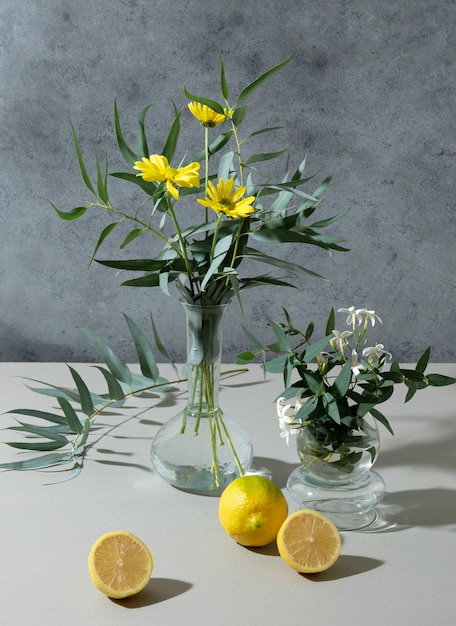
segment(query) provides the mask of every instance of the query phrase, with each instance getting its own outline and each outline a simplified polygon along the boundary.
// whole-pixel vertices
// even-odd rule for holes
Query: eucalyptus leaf
[[[72,461],[72,455],[68,453],[51,453],[53,454],[42,455],[24,460],[5,463],[0,463],[0,469],[11,470],[21,470],[25,471],[32,470],[38,470],[62,465]]]
[[[78,372],[72,367],[68,366],[72,376],[77,388],[79,395],[82,412],[87,416],[91,416],[94,412],[94,408],[92,398],[89,390],[86,384]]]
[[[76,207],[71,210],[66,212],[59,210],[51,201],[50,203],[51,205],[62,220],[71,221],[77,219],[81,217],[85,214],[89,207]]]
[[[146,136],[145,127],[145,121],[146,115],[149,109],[153,105],[149,104],[143,109],[139,117],[138,124],[137,142],[138,144],[138,155],[139,159],[143,157],[149,157],[149,150]]]
[[[87,188],[96,196],[95,190],[89,177],[86,168],[82,154],[80,148],[76,132],[72,123],[70,122],[71,129],[76,153],[78,162],[83,180]]]
[[[267,71],[241,91],[237,101],[236,107],[237,106],[244,101],[260,86],[274,74],[277,72],[290,62],[294,58],[295,52],[285,60]]]
[[[78,433],[82,433],[83,427],[75,411],[70,403],[64,398],[58,397],[57,399],[65,415],[68,425],[73,432]]]
[[[66,424],[65,418],[60,415],[44,411],[37,410],[31,409],[15,409],[7,412],[13,414],[17,414],[26,416],[33,417],[51,422],[59,425]]]
[[[116,377],[108,370],[100,366],[96,366],[99,371],[101,372],[105,379],[108,386],[108,390],[109,396],[111,400],[119,401],[125,399],[125,395],[121,386]]]
[[[131,384],[131,373],[127,365],[122,360],[117,357],[107,343],[103,341],[100,337],[88,329],[84,328],[81,328],[82,331],[96,348],[104,360],[106,364],[114,376],[119,380],[127,384]]]
[[[329,335],[312,344],[306,348],[303,359],[304,363],[308,363],[312,361],[317,356],[321,353],[328,344],[330,339],[331,339],[331,335]]]
[[[162,152],[163,155],[171,162],[175,153],[176,148],[180,132],[180,112],[177,112],[176,108],[173,104],[175,112],[175,117],[164,146]]]
[[[138,357],[141,371],[144,376],[150,379],[155,380],[159,377],[159,371],[153,353],[144,334],[138,325],[131,318],[124,314],[124,317],[134,342],[135,347]]]
[[[137,156],[133,150],[128,146],[123,136],[121,128],[119,114],[117,105],[117,101],[115,99],[114,104],[114,110],[115,128],[117,141],[119,149],[124,159],[129,166],[133,168],[134,162],[138,160]]]

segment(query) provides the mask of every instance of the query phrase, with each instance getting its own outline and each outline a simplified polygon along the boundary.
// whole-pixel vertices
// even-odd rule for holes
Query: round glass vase
[[[328,438],[326,429],[318,430],[320,420],[300,429],[297,434],[297,451],[302,465],[295,469],[288,478],[287,489],[299,508],[307,508],[320,511],[332,520],[340,530],[353,530],[366,527],[377,519],[376,506],[382,501],[385,491],[385,484],[381,476],[371,468],[378,456],[380,439],[375,419],[368,415],[358,421],[357,427],[351,429],[336,425],[327,417],[326,425],[334,426],[333,436]],[[330,438],[332,443],[327,443]]]
[[[218,400],[223,331],[223,317],[228,305],[182,304],[186,313],[188,399],[185,409],[161,426],[151,444],[151,459],[154,469],[169,483],[179,489],[198,494],[219,495],[230,482],[247,471],[253,462],[253,448],[250,438],[243,428],[221,410]]]

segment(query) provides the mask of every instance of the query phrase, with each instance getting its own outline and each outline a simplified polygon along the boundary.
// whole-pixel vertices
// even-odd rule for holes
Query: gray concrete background
[[[326,275],[332,282],[298,278],[296,290],[258,288],[246,293],[244,303],[248,326],[260,337],[267,339],[266,318],[280,319],[284,305],[298,322],[324,321],[331,306],[367,306],[378,311],[384,322],[378,338],[399,360],[415,360],[429,343],[433,349],[432,361],[456,360],[455,329],[455,180],[456,8],[454,0],[293,0],[241,0],[202,2],[191,0],[43,0],[39,2],[2,0],[0,11],[0,199],[1,221],[0,305],[0,360],[87,361],[97,357],[78,327],[86,327],[101,335],[126,360],[134,355],[121,313],[129,314],[148,332],[151,309],[164,341],[176,360],[184,358],[184,317],[179,305],[158,290],[119,288],[120,279],[111,270],[95,265],[87,270],[87,261],[104,221],[94,214],[72,223],[61,222],[48,203],[48,198],[64,210],[77,205],[83,188],[73,150],[68,119],[73,121],[89,164],[94,150],[108,149],[114,167],[116,163],[112,109],[117,97],[127,138],[133,138],[139,112],[147,103],[156,102],[149,115],[150,134],[161,145],[171,119],[170,97],[180,106],[184,105],[183,84],[196,93],[218,98],[219,58],[222,54],[232,94],[296,50],[296,59],[250,99],[251,128],[289,123],[278,144],[289,143],[294,164],[307,152],[309,173],[334,176],[320,211],[323,217],[349,207],[352,212],[332,230],[345,237],[352,252],[330,258],[319,250],[302,247],[291,251],[292,259]],[[250,347],[240,329],[241,316],[235,303],[227,315],[224,351],[225,361]],[[126,252],[133,257],[147,255],[151,242],[137,240]],[[100,257],[118,256],[118,239]]]

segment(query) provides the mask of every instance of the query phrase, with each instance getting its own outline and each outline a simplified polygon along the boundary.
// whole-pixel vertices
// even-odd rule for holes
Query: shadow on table
[[[117,600],[113,599],[112,601],[119,605],[129,609],[139,608],[159,603],[173,598],[186,592],[193,586],[192,584],[181,580],[165,578],[156,578],[152,577],[145,589],[138,594],[122,600]]]
[[[297,463],[290,463],[267,457],[259,457],[255,456],[252,467],[249,473],[261,474],[273,480],[281,489],[286,487],[287,481],[290,474],[297,466]]]
[[[368,557],[349,555],[342,554],[334,565],[326,571],[314,574],[300,574],[311,582],[321,582],[340,579],[365,573],[379,567],[384,564],[384,561]]]
[[[454,526],[456,531],[456,490],[444,488],[430,488],[424,489],[400,491],[386,494],[382,503],[377,507],[378,519],[370,526],[361,532],[395,532],[418,526],[425,527]]]

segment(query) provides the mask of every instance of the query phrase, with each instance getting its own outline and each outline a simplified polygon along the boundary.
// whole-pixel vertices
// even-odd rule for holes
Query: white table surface
[[[382,449],[376,468],[386,481],[387,491],[378,523],[369,529],[342,533],[342,556],[330,570],[312,577],[297,574],[282,561],[274,544],[262,549],[245,549],[226,536],[218,521],[218,498],[192,495],[174,489],[152,471],[149,459],[149,445],[159,425],[177,413],[185,399],[185,385],[179,393],[133,400],[123,410],[100,417],[100,423],[116,426],[92,446],[80,477],[66,483],[44,486],[57,477],[50,473],[9,471],[0,473],[0,571],[1,623],[10,626],[97,625],[226,626],[332,624],[341,626],[357,624],[399,626],[417,625],[454,626],[456,615],[456,386],[421,391],[405,406],[401,392],[382,407],[395,429],[395,437],[382,430]],[[256,365],[246,373],[223,380],[220,403],[225,412],[242,422],[254,441],[256,468],[268,468],[274,480],[284,491],[288,475],[298,464],[294,445],[287,446],[280,437],[272,401],[282,387],[280,376],[268,376],[266,381]],[[87,555],[94,540],[105,531],[127,529],[141,537],[151,549],[155,563],[152,580],[142,593],[121,603],[107,599],[91,585],[87,567]],[[73,387],[71,376],[64,364],[0,363],[0,414],[16,408],[54,409],[56,401],[29,391],[22,376]],[[433,364],[428,370],[456,376],[456,364]],[[1,443],[0,461],[18,460],[18,452]],[[99,375],[92,366],[73,365],[87,380]],[[12,424],[13,416],[2,414],[2,427]],[[3,443],[12,432],[1,430],[0,439]],[[160,368],[165,375],[171,375],[170,369]],[[96,385],[92,389],[100,392],[104,387]]]

